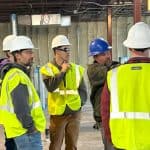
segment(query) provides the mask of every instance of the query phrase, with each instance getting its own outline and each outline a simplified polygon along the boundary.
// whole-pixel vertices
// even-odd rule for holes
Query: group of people
[[[101,38],[97,38],[92,41],[89,46],[89,56],[93,56],[94,62],[88,66],[87,73],[91,87],[91,91],[90,100],[93,107],[93,116],[96,122],[92,128],[101,129],[102,136],[105,150],[146,150],[150,149],[149,135],[150,115],[150,108],[149,104],[150,96],[149,88],[150,64],[149,52],[150,44],[150,27],[145,22],[138,22],[131,27],[128,33],[127,39],[123,43],[130,51],[131,57],[126,63],[122,64],[111,59],[111,47],[105,39]],[[34,50],[35,48],[30,38],[26,36],[20,36],[10,35],[5,38],[3,42],[3,50],[6,54],[6,58],[0,60],[1,95],[0,96],[0,124],[3,125],[6,138],[5,146],[7,150],[42,150],[41,134],[45,129],[46,120],[41,105],[40,99],[30,78],[30,72],[34,57]],[[50,115],[50,143],[49,150],[61,150],[63,141],[65,138],[65,150],[76,150],[79,133],[82,107],[86,102],[87,98],[87,92],[84,77],[83,78],[85,70],[81,65],[78,65],[69,61],[71,49],[71,44],[67,37],[63,35],[58,35],[52,39],[51,47],[54,53],[54,59],[41,67],[40,70],[45,86],[48,92],[48,111]]]

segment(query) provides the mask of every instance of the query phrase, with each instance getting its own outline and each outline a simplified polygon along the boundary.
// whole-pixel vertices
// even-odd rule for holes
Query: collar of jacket
[[[150,58],[146,57],[134,57],[130,58],[127,62],[128,63],[150,63]]]
[[[16,63],[15,62],[13,66],[15,69],[15,67],[21,70],[30,77],[30,69],[26,69],[28,68],[24,66]]]

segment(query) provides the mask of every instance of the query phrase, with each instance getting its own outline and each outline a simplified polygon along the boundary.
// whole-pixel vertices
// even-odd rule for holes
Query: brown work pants
[[[61,150],[61,147],[63,142],[64,136],[65,138],[65,150],[77,150],[77,141],[79,133],[80,124],[81,112],[75,112],[77,113],[67,115],[59,116],[50,116],[50,145],[49,150]]]

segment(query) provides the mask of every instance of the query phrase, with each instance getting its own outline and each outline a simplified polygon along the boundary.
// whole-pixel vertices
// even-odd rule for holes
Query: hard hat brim
[[[93,56],[104,53],[99,51],[90,52],[89,50],[88,55],[88,57]],[[104,52],[110,51],[112,48],[112,46],[108,46],[107,50]]]
[[[123,43],[124,46],[128,48],[142,49],[146,48],[150,48],[150,43],[139,43],[135,42],[134,44],[134,42],[130,42],[127,40],[126,39]]]

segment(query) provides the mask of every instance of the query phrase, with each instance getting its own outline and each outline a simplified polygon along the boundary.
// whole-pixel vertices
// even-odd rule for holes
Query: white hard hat
[[[52,41],[52,49],[57,47],[67,45],[71,45],[67,37],[63,35],[59,35],[55,37],[54,37]]]
[[[149,25],[143,22],[139,22],[135,24],[130,28],[130,29],[128,33],[127,39],[123,42],[124,46],[128,47],[129,48],[141,49],[144,48],[150,48],[150,29]]]
[[[6,36],[3,40],[3,51],[9,51],[10,50],[11,42],[16,36],[17,35],[10,35]]]
[[[11,47],[10,52],[12,52],[25,49],[34,49],[34,46],[30,38],[26,36],[17,36],[17,37],[13,39],[11,43]]]

